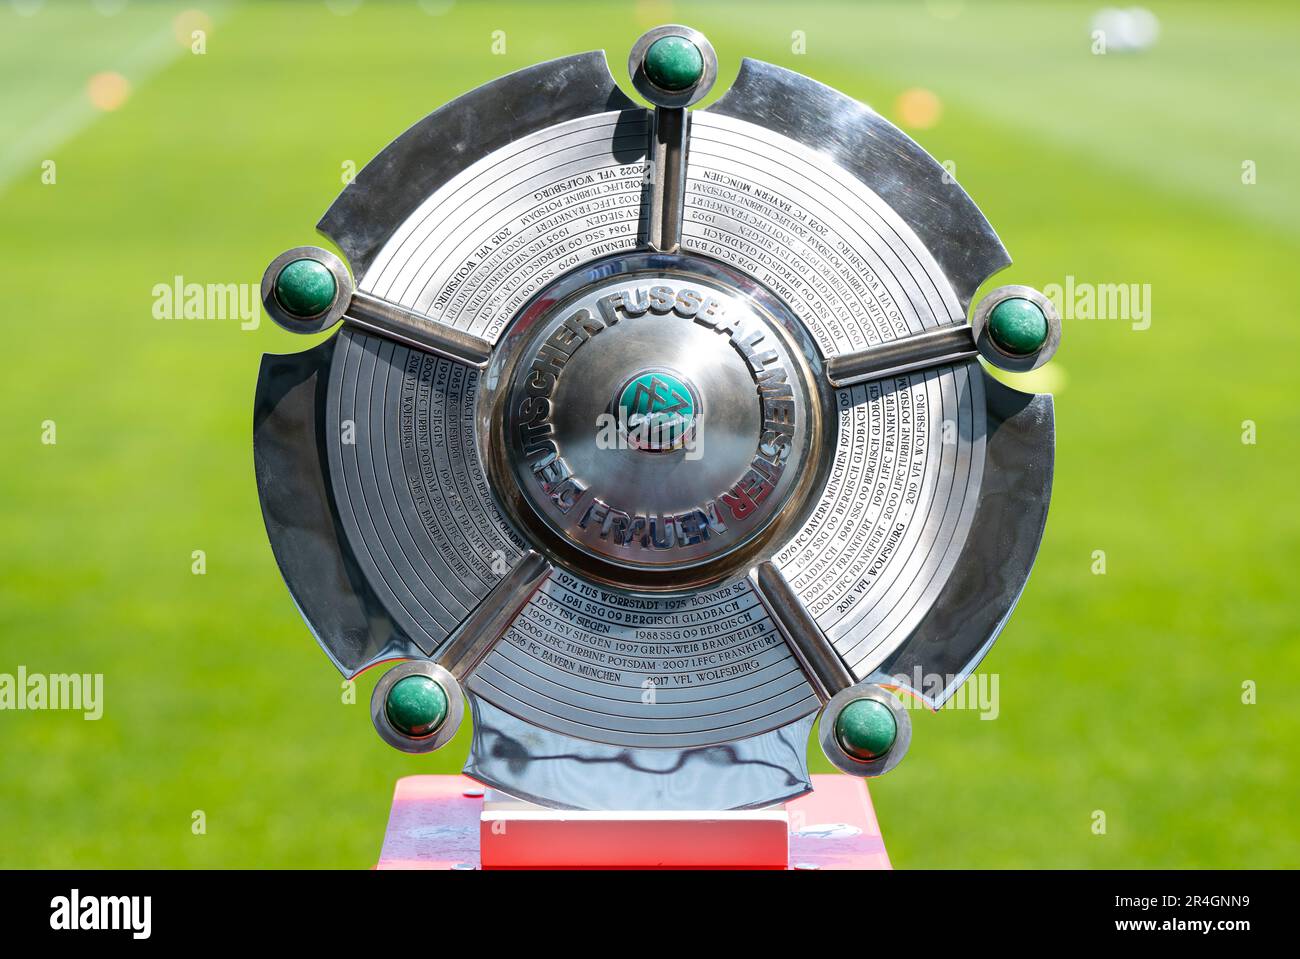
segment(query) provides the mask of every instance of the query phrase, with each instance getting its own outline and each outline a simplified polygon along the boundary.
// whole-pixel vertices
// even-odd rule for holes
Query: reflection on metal
[[[345,313],[345,320],[364,330],[470,366],[480,367],[486,364],[493,345],[481,338],[446,325],[430,321],[427,317],[367,293],[358,291],[353,295]]]
[[[807,754],[815,712],[771,731],[735,742],[683,749],[633,749],[607,745],[552,732],[502,711],[480,696],[470,696],[474,734],[470,754],[464,769],[466,775],[524,800],[558,808],[691,810],[765,807],[790,800],[810,791]]]
[[[483,600],[438,653],[437,662],[460,682],[464,682],[497,644],[519,612],[550,573],[551,565],[539,554],[530,550]]]
[[[345,676],[352,677],[379,662],[416,657],[428,652],[397,628],[364,572],[357,565],[340,524],[335,497],[331,495],[324,438],[324,402],[334,342],[326,341],[302,353],[263,356],[257,387],[253,418],[254,463],[263,516],[278,568],[295,602],[324,651]]]
[[[778,569],[769,561],[758,566],[752,575],[753,581],[769,612],[780,625],[783,634],[823,702],[830,700],[836,693],[853,684],[852,676]]]
[[[703,34],[685,25],[669,24],[651,29],[638,38],[631,48],[627,63],[629,75],[637,92],[656,107],[683,109],[694,105],[709,93],[717,78],[718,62],[714,48]],[[645,68],[647,54],[657,41],[668,37],[681,38],[690,42],[700,54],[700,73],[698,79],[681,89],[675,90],[664,89],[651,80]]]
[[[490,478],[513,520],[570,565],[609,584],[658,590],[718,582],[747,569],[755,553],[804,514],[827,437],[822,409],[830,400],[808,355],[811,345],[786,307],[742,275],[697,257],[631,254],[602,260],[597,269],[577,271],[542,292],[501,342],[479,402]],[[640,382],[652,405],[642,410],[623,405],[625,390]]]
[[[634,44],[629,55],[628,68],[634,87],[655,107],[650,127],[647,177],[648,211],[645,226],[645,245],[658,252],[675,253],[679,248],[683,211],[688,144],[689,119],[686,108],[701,100],[713,86],[717,75],[717,56],[708,40],[696,30],[680,25],[665,25],[646,32]],[[646,72],[646,59],[651,47],[661,40],[685,40],[699,53],[699,77],[681,89],[667,90],[657,85]]]
[[[931,330],[854,352],[833,357],[827,362],[827,375],[834,387],[845,387],[857,385],[873,379],[882,379],[935,366],[951,365],[978,355],[972,328],[963,324]]]
[[[512,143],[571,120],[620,111],[643,113],[618,87],[610,73],[603,51],[594,51],[549,61],[514,72],[466,93],[421,119],[380,152],[345,188],[319,222],[317,228],[340,248],[356,276],[369,276],[377,254],[398,227],[407,222],[426,199],[484,157],[507,150]]]
[[[917,687],[942,674],[940,704],[986,652],[1022,590],[1044,526],[1051,482],[1053,425],[1050,397],[1021,395],[985,375],[987,314],[1008,289],[994,292],[966,319],[976,288],[1010,261],[990,225],[938,163],[870,108],[783,68],[746,59],[732,88],[707,109],[690,110],[717,77],[716,57],[700,35],[670,25],[643,36],[628,61],[645,109],[620,93],[600,52],[564,58],[500,78],[435,111],[388,146],[347,186],[320,223],[349,263],[317,249],[341,292],[320,316],[276,319],[303,333],[343,324],[329,340],[298,356],[266,358],[258,385],[254,437],[260,496],[273,549],[295,601],[334,663],[348,675],[389,658],[445,669],[463,683],[476,723],[468,772],[511,794],[550,805],[640,808],[741,808],[776,802],[808,789],[804,747],[813,716],[874,683]],[[695,86],[670,92],[650,84],[642,64],[651,43],[668,34],[694,38],[705,68]],[[1048,308],[1049,338],[1039,353],[1012,363],[1037,365],[1054,351],[1060,323]]]
[[[907,224],[907,231],[934,259],[960,305],[952,320],[963,318],[976,290],[989,276],[1010,265],[1010,258],[988,221],[948,171],[905,134],[872,109],[815,80],[772,64],[745,58],[733,86],[706,113],[758,126],[787,140],[812,147],[838,169],[847,172]]]
[[[1026,584],[1044,532],[1052,489],[1055,439],[1053,403],[1050,395],[1027,395],[1006,386],[980,370],[987,409],[986,454],[977,507],[960,555],[949,573],[946,587],[901,645],[881,662],[873,675],[880,681],[907,688],[936,710],[946,703],[982,660],[1007,621]],[[923,686],[926,680],[937,676],[944,680],[937,694]]]
[[[678,108],[660,107],[655,110],[650,155],[651,175],[650,191],[651,195],[647,243],[655,251],[671,253],[677,251],[680,241],[684,199],[688,120],[686,110]]]

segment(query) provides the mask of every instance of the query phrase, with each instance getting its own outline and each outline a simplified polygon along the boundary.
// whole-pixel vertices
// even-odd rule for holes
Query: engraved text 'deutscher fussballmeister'
[[[374,689],[370,713],[383,740],[410,753],[442,747],[471,714],[470,776],[519,798],[558,809],[758,809],[808,792],[807,740],[818,715],[820,747],[841,771],[871,777],[894,767],[912,735],[905,696],[942,706],[986,654],[1022,592],[1044,529],[1052,478],[1054,427],[1051,397],[1014,391],[987,371],[1027,372],[1047,362],[1059,344],[1060,320],[1051,302],[1029,286],[1001,286],[974,302],[977,288],[1011,261],[987,220],[942,166],[872,109],[792,71],[746,58],[729,90],[706,109],[692,109],[717,79],[716,54],[702,34],[675,24],[650,31],[632,47],[628,71],[647,108],[620,91],[601,51],[565,57],[496,79],[436,110],[392,142],[349,183],[318,224],[343,257],[309,245],[277,256],[262,281],[264,307],[285,329],[332,335],[302,353],[264,356],[256,393],[254,443],[258,487],[269,538],[285,581],[318,642],[345,677],[395,660]]]

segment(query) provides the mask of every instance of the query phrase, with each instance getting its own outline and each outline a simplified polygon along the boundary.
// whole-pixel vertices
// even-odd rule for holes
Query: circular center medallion
[[[605,272],[568,278],[535,299],[505,336],[502,366],[489,371],[488,382],[498,381],[499,444],[487,457],[517,495],[505,498],[517,519],[585,571],[622,584],[657,586],[636,574],[678,574],[690,568],[707,577],[735,568],[758,545],[804,483],[821,424],[803,353],[792,340],[794,327],[772,313],[780,304],[729,283],[730,277],[702,264],[698,270]]]
[[[697,413],[701,406],[697,390],[689,380],[674,371],[666,369],[652,369],[637,373],[622,386],[611,405],[611,411],[617,417],[619,431],[633,448],[653,452],[663,452],[681,448],[693,438]]]

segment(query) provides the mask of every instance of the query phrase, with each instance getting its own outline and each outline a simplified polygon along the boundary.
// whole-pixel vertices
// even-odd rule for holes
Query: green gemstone
[[[988,320],[989,333],[996,345],[1005,352],[1017,356],[1025,356],[1038,352],[1046,341],[1048,334],[1048,324],[1044,311],[1035,303],[1022,297],[1012,297],[999,302],[990,312]]]
[[[331,271],[322,263],[314,259],[304,258],[289,263],[282,268],[275,281],[275,296],[280,305],[293,316],[306,318],[318,315],[329,309],[337,294],[337,283]]]
[[[863,761],[873,760],[887,753],[892,747],[897,736],[897,723],[889,707],[885,704],[872,699],[858,699],[845,706],[836,720],[835,735],[842,748],[853,758]]]
[[[436,732],[446,718],[448,703],[445,691],[434,679],[422,675],[411,675],[398,680],[388,692],[385,707],[387,717],[392,726],[404,735],[414,738],[429,736]]]
[[[654,42],[647,50],[644,60],[644,71],[647,77],[655,86],[670,92],[682,92],[694,86],[702,77],[704,70],[704,59],[699,49],[692,41],[680,36],[664,36]]]

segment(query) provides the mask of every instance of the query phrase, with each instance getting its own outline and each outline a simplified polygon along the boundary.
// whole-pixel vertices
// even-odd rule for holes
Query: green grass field
[[[1090,53],[1090,4],[414,3],[188,4],[132,4],[109,18],[84,3],[50,4],[32,16],[0,9],[0,255],[6,282],[0,511],[0,671],[104,673],[104,718],[92,723],[70,712],[0,712],[0,867],[367,866],[375,861],[396,776],[460,768],[466,740],[429,759],[402,756],[380,742],[366,713],[374,675],[363,676],[351,705],[280,582],[262,527],[251,467],[251,403],[260,354],[304,348],[266,321],[248,331],[236,320],[155,320],[154,284],[254,282],[280,250],[315,241],[313,225],[340,188],[344,163],[362,165],[407,125],[455,95],[512,69],[575,51],[606,47],[619,79],[630,42],[656,22],[687,22],[708,34],[721,56],[720,93],[746,54],[810,74],[896,117],[899,94],[921,86],[943,105],[937,124],[912,134],[959,177],[999,231],[1016,264],[992,283],[1150,283],[1150,329],[1119,320],[1067,320],[1060,358],[1038,380],[1057,393],[1058,474],[1046,540],[1022,604],[982,669],[999,675],[1000,715],[990,723],[970,711],[919,715],[907,761],[871,787],[891,854],[899,867],[1300,867],[1300,656],[1293,582],[1300,565],[1295,265],[1300,256],[1300,129],[1294,121],[1300,8],[1279,3],[1159,3],[1160,41],[1143,55]],[[105,70],[123,75],[131,92],[115,110],[97,110],[86,97],[89,78]],[[194,55],[173,36],[176,13],[198,5],[207,16],[207,53]],[[206,551],[206,575],[192,575],[192,551]],[[1094,550],[1106,551],[1106,575],[1092,574]],[[506,53],[490,53],[495,30],[506,31]],[[1256,423],[1257,443],[1242,443],[1244,420]],[[1242,184],[1243,161],[1255,163],[1257,183]],[[57,182],[42,183],[44,160],[54,160]],[[807,53],[792,53],[792,32],[803,31]],[[1093,833],[1094,811],[1105,811],[1106,834]],[[1257,703],[1242,704],[1246,682],[1256,683]]]

